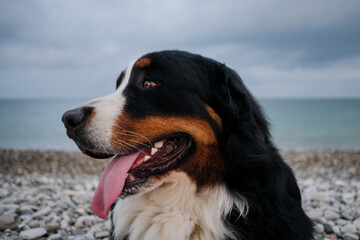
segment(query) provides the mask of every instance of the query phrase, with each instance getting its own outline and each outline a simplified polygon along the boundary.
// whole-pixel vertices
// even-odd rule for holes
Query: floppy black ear
[[[225,158],[225,168],[227,172],[226,177],[236,177],[237,181],[233,181],[229,180],[230,185],[235,184],[234,188],[251,187],[251,182],[255,181],[254,177],[258,176],[263,169],[267,171],[267,166],[272,163],[272,155],[277,155],[277,151],[271,141],[268,127],[268,123],[259,105],[246,87],[237,73],[223,64],[219,65],[220,71],[216,85],[218,95],[215,101],[218,105],[216,111],[220,112],[222,119],[223,126],[222,139],[220,144]],[[239,181],[239,173],[244,181]]]
[[[238,74],[233,70],[222,64],[220,67],[221,74],[218,76],[221,80],[217,82],[221,84],[218,88],[219,97],[216,101],[222,103],[220,110],[223,117],[223,130],[227,140],[229,135],[233,135],[242,143],[241,146],[246,152],[260,154],[264,151],[274,150],[271,140],[267,121],[261,108],[244,84]]]
[[[287,236],[292,236],[292,239],[310,239],[312,225],[302,210],[300,192],[291,169],[285,164],[271,140],[267,122],[261,108],[244,84],[237,73],[224,65],[220,65],[220,72],[217,77],[217,83],[213,83],[217,89],[217,96],[213,103],[222,120],[223,126],[220,142],[220,147],[224,157],[225,170],[224,181],[230,190],[246,198],[249,205],[248,213],[245,218],[239,218],[236,209],[226,217],[231,227],[239,228],[250,235],[246,239],[274,239],[268,236],[280,236],[275,239],[288,239]]]

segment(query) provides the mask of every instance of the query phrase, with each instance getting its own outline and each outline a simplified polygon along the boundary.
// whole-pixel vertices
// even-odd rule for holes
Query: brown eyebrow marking
[[[135,64],[136,67],[140,67],[141,68],[149,66],[151,62],[151,59],[147,58],[142,58],[138,60]]]
[[[222,129],[222,121],[218,114],[215,111],[215,110],[208,105],[205,105],[205,107],[210,117],[216,122],[220,129]]]

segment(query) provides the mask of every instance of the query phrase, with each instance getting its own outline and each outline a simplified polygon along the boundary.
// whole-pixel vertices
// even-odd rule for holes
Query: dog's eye
[[[144,88],[148,88],[155,87],[157,84],[150,80],[147,80],[143,82],[143,86]]]

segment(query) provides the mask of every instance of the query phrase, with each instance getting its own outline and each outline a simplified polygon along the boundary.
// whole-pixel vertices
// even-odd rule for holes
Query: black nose
[[[62,121],[69,132],[70,132],[71,135],[77,127],[82,126],[85,121],[90,115],[92,112],[94,108],[92,107],[84,107],[80,108],[76,108],[65,112],[62,117]]]

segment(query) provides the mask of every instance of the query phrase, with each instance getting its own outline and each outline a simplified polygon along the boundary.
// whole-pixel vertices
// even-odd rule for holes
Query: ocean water
[[[271,125],[271,131],[274,143],[282,150],[337,149],[360,149],[360,99],[265,99],[260,101],[260,102]],[[75,144],[66,136],[65,129],[61,121],[61,117],[64,112],[85,102],[82,98],[77,100],[0,100],[0,148],[30,149],[77,150]]]

